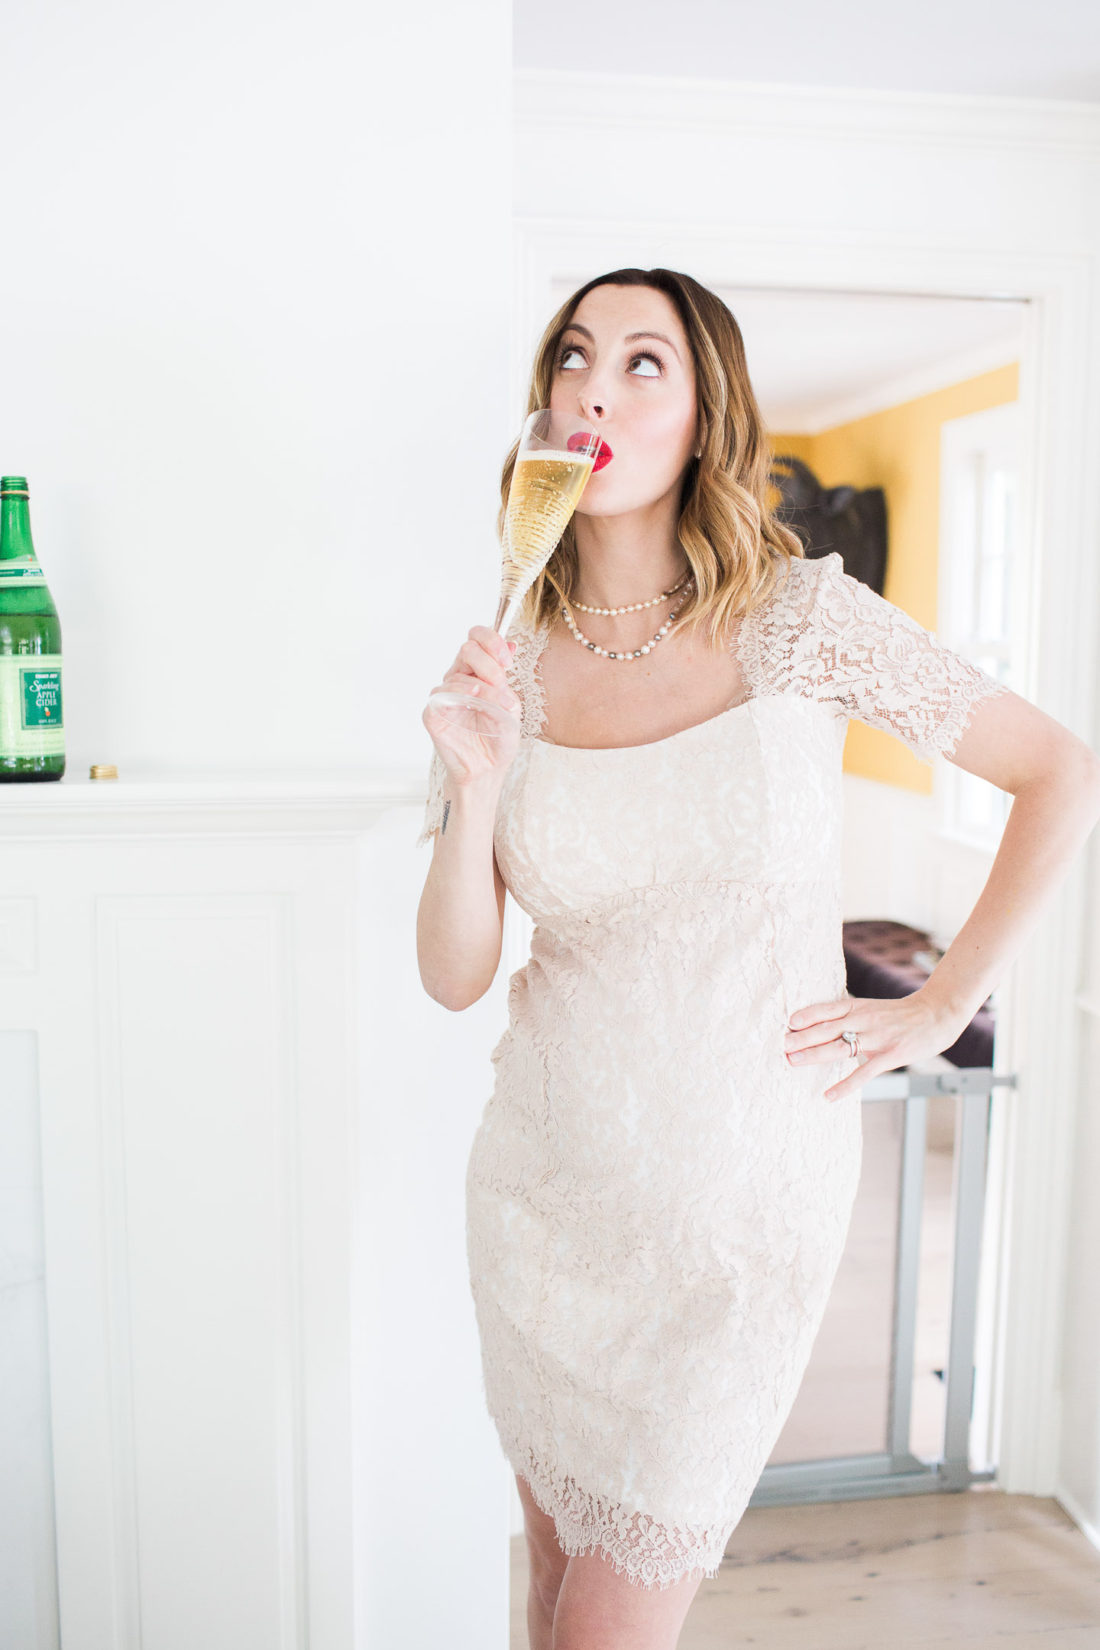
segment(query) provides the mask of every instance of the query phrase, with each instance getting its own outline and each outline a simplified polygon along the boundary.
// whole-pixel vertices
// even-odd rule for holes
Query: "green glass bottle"
[[[28,483],[24,477],[0,476],[0,781],[60,780],[65,770],[61,675],[62,665],[60,621],[35,553],[30,528]]]

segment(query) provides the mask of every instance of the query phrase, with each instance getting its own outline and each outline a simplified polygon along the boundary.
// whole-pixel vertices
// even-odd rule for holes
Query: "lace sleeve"
[[[446,769],[438,751],[433,748],[428,777],[428,793],[421,832],[417,840],[417,846],[427,843],[439,829],[442,823]]]
[[[752,629],[748,662],[775,691],[797,691],[834,706],[839,714],[896,735],[923,761],[953,754],[979,700],[1008,691],[1005,686],[858,579],[844,572],[842,557],[834,551],[822,558],[793,561],[777,599],[765,605],[767,616]]]

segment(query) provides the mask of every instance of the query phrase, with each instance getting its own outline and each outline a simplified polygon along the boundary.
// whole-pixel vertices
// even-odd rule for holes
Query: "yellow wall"
[[[930,630],[936,629],[939,546],[940,427],[942,422],[1018,399],[1018,367],[1012,364],[815,435],[769,432],[773,454],[790,453],[807,463],[824,486],[883,487],[886,497],[888,548],[884,596]],[[932,766],[920,762],[897,738],[853,720],[849,724],[844,753],[844,771],[929,794],[932,788]]]

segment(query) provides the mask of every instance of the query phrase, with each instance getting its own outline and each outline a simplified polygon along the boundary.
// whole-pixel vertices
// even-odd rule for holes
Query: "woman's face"
[[[603,284],[584,295],[562,336],[553,368],[550,408],[580,415],[598,429],[613,457],[590,476],[576,513],[609,517],[646,506],[677,487],[697,444],[698,419],[694,366],[685,331],[671,299],[654,288]]]

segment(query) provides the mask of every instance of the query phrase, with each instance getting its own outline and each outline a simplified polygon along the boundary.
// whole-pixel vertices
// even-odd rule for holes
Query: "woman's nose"
[[[594,422],[604,417],[605,405],[602,400],[588,397],[582,393],[578,397],[582,415],[588,422]]]

